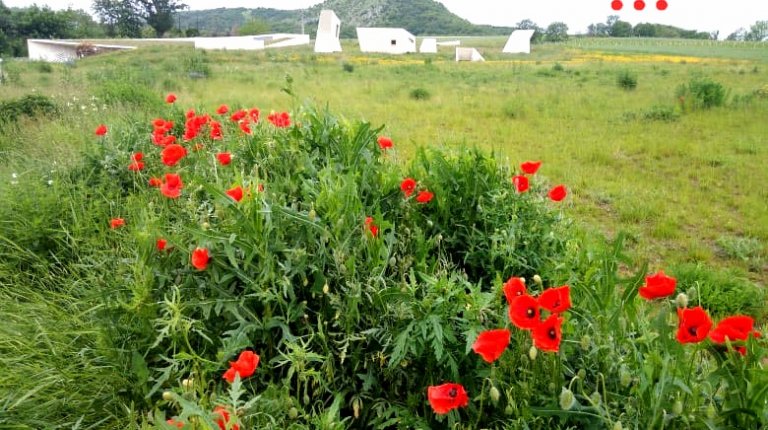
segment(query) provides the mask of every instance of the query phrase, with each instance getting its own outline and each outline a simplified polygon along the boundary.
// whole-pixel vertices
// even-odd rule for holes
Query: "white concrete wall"
[[[306,34],[274,34],[271,42],[267,40],[265,47],[268,48],[276,48],[307,45],[310,44],[310,36]]]
[[[322,10],[320,15],[316,37],[314,52],[319,53],[325,53],[342,52],[339,36],[340,32],[341,21],[332,10]]]
[[[28,51],[28,55],[31,60],[51,62],[65,62],[77,59],[76,51],[77,45],[75,44],[63,44],[51,43],[51,41],[44,41],[29,39],[27,41]]]
[[[216,49],[235,50],[261,50],[265,49],[265,42],[252,36],[239,36],[237,37],[198,37],[194,38],[194,45],[196,49],[201,49],[212,50]]]
[[[437,53],[437,40],[434,38],[426,38],[422,40],[419,50],[420,53]]]
[[[358,40],[361,52],[370,53],[378,53],[399,54],[417,52],[416,47],[416,38],[409,32],[401,28],[366,28],[358,27],[357,32]]]

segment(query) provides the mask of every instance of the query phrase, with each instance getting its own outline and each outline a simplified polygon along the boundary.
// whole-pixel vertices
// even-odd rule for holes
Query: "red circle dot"
[[[638,0],[634,2],[634,8],[639,11],[644,9],[645,7],[645,2],[641,0]]]
[[[623,5],[623,3],[622,2],[618,0],[614,0],[611,4],[612,9],[617,11],[622,9]]]
[[[656,4],[657,9],[662,11],[667,9],[668,5],[667,1],[663,0],[659,0]]]

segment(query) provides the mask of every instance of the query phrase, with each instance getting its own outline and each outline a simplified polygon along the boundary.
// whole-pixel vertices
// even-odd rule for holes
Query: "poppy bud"
[[[310,402],[310,398],[308,394],[304,394],[303,399],[304,404],[309,404]]]
[[[162,395],[163,400],[168,401],[172,401],[174,398],[174,396],[172,392],[168,391],[164,391]]]
[[[210,228],[210,224],[207,222],[203,222],[201,226],[204,230],[208,230]]]
[[[542,278],[537,274],[533,276],[533,279],[534,283],[540,286],[544,285],[543,284]]]
[[[686,308],[688,304],[688,296],[684,293],[679,293],[676,298],[675,300],[677,307],[682,308]]]
[[[592,404],[596,406],[600,405],[602,399],[600,394],[597,390],[590,395],[590,400],[592,403]]]
[[[189,390],[193,388],[194,384],[194,380],[191,378],[187,378],[182,381],[182,386],[185,390]]]
[[[619,372],[619,377],[620,383],[623,387],[627,387],[631,384],[632,380],[631,374],[629,372],[623,365]]]
[[[499,400],[500,396],[500,392],[497,387],[493,386],[492,386],[489,393],[492,401],[495,405]]]
[[[591,338],[587,335],[583,335],[580,341],[580,346],[584,351],[588,350],[591,344]]]
[[[308,279],[305,278],[303,281],[303,285],[305,288],[308,284]]]
[[[329,286],[327,282],[323,285],[323,286],[322,290],[324,294],[328,294],[329,292]]]
[[[290,419],[296,419],[298,416],[298,412],[297,408],[293,407],[291,407],[288,412],[288,415]]]
[[[395,256],[392,256],[389,260],[389,264],[392,268],[393,267],[396,265],[397,260]]]
[[[696,289],[692,287],[686,291],[686,292],[689,299],[694,301],[697,299],[698,295],[698,293]]]
[[[712,403],[710,403],[707,408],[706,410],[706,414],[707,418],[712,419],[714,419],[716,415],[716,409]]]
[[[620,421],[616,421],[613,426],[612,429],[613,430],[623,430],[623,427],[621,422]]]
[[[680,415],[683,411],[683,405],[681,401],[677,399],[673,405],[672,412],[676,415]]]
[[[432,227],[434,224],[432,220],[427,220],[427,225],[430,227]]]
[[[561,409],[566,410],[570,410],[575,404],[575,398],[573,393],[567,388],[563,387],[561,393],[559,397],[559,402]]]
[[[314,221],[316,217],[316,211],[313,209],[311,209],[308,214],[308,216],[309,220]]]
[[[536,347],[534,346],[532,346],[530,347],[528,355],[531,360],[531,361],[535,361],[537,357],[537,353],[538,351]]]
[[[359,398],[358,398],[354,400],[352,405],[353,407],[353,414],[355,418],[359,418],[361,405],[361,402]]]
[[[504,411],[504,412],[506,415],[510,415],[514,414],[514,409],[511,405],[507,405]]]
[[[580,380],[584,381],[586,377],[586,373],[585,369],[579,369],[577,376],[578,376]]]

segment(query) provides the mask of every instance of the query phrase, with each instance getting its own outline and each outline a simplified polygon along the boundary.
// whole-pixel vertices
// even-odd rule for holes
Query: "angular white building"
[[[417,52],[415,36],[406,30],[401,28],[371,28],[357,27],[357,33],[360,50],[365,53],[379,53],[394,54],[413,53]]]
[[[319,53],[327,53],[342,52],[340,41],[340,29],[341,21],[332,10],[321,10],[316,37],[314,52]]]
[[[535,30],[514,30],[510,36],[503,49],[502,53],[521,53],[530,54],[530,42]]]
[[[475,48],[461,47],[456,47],[456,61],[462,61],[483,62],[485,61],[481,54]]]

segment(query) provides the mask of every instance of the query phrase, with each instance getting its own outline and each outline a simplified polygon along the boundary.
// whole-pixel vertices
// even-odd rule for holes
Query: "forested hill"
[[[244,26],[253,26],[265,32],[301,32],[303,19],[305,33],[314,34],[321,9],[332,9],[342,20],[342,38],[356,38],[355,28],[359,26],[373,26],[402,27],[417,35],[508,35],[513,28],[476,25],[452,13],[441,4],[432,0],[326,0],[325,2],[307,9],[290,11],[260,8],[254,9],[237,8],[229,9],[222,8],[197,11],[181,11],[176,18],[181,29],[198,29],[202,35],[235,35]]]

